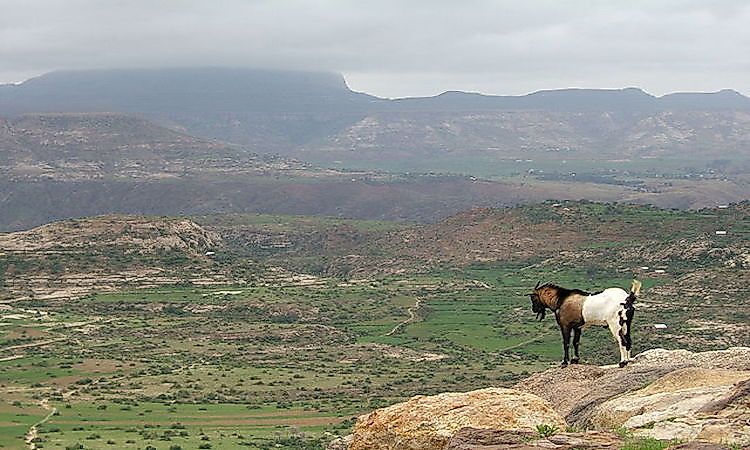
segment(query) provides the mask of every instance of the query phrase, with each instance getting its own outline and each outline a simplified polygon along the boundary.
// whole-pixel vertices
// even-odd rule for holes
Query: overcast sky
[[[568,87],[616,87],[637,86],[655,94],[677,91],[713,91],[729,87],[750,95],[750,2],[745,0],[524,0],[514,1],[450,0],[319,0],[0,0],[0,82],[16,82],[55,69],[187,66],[244,66],[341,71],[353,89],[388,97],[431,95],[447,90],[463,90],[497,94],[520,94],[542,89]]]

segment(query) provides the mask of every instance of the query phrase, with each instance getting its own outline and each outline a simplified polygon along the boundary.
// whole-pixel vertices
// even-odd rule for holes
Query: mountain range
[[[453,91],[432,97],[384,99],[350,90],[341,74],[330,73],[218,68],[179,68],[52,72],[16,85],[0,85],[0,115],[11,116],[27,113],[112,112],[141,115],[162,125],[203,138],[239,144],[255,153],[278,153],[329,166],[390,170],[400,166],[412,171],[452,172],[459,159],[602,159],[674,157],[710,160],[726,158],[727,151],[746,159],[750,131],[750,99],[729,89],[713,93],[678,93],[655,97],[638,88],[544,90],[521,96],[495,96]],[[486,168],[485,161],[477,161],[468,168]],[[488,174],[503,171],[493,168]]]
[[[56,71],[16,85],[0,85],[0,229],[21,229],[61,218],[113,213],[144,214],[208,214],[214,212],[253,212],[331,215],[364,218],[430,221],[475,206],[500,206],[554,198],[632,201],[670,207],[702,207],[750,198],[750,99],[730,89],[714,93],[679,93],[656,97],[636,88],[545,90],[522,96],[495,96],[453,91],[433,97],[386,99],[352,91],[341,74],[312,72],[215,68]]]
[[[750,98],[730,89],[712,93],[675,93],[657,97],[633,87],[621,89],[572,89],[542,90],[522,96],[499,96],[457,91],[448,91],[436,96],[393,99],[386,99],[350,90],[342,75],[334,73],[228,68],[183,68],[179,69],[130,69],[51,72],[18,84],[0,85],[0,114],[15,114],[31,112],[131,112],[161,114],[243,112],[335,113],[360,111],[377,112],[492,110],[610,111],[721,110],[732,109],[750,110]]]

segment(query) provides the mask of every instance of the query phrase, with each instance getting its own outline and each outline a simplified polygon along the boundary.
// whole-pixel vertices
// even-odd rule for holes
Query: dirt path
[[[388,332],[385,336],[391,336],[395,334],[401,330],[409,324],[414,322],[417,318],[416,311],[421,307],[423,302],[422,299],[417,299],[414,305],[408,308],[409,317],[395,326],[392,330]]]
[[[548,328],[546,331],[541,333],[534,337],[525,341],[503,348],[496,352],[500,353],[516,349],[534,342],[538,341],[547,336],[551,334],[553,330]]]
[[[34,441],[38,436],[38,427],[42,425],[48,421],[56,412],[57,414],[57,409],[49,405],[48,400],[44,399],[39,402],[40,407],[41,407],[49,412],[45,417],[30,427],[30,428],[25,437],[25,441],[29,449],[35,450],[37,447]]]
[[[0,347],[0,352],[4,352],[4,351],[20,349],[36,347],[47,345],[58,342],[63,341],[68,339],[66,338],[55,338],[26,344],[22,344],[1,348]]]

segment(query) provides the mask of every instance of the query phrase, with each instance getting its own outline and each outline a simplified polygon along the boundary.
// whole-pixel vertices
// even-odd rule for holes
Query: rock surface
[[[445,446],[445,450],[468,450],[535,449],[542,448],[563,450],[582,449],[610,449],[623,447],[623,440],[613,433],[607,432],[563,433],[555,434],[544,439],[540,439],[537,433],[527,432],[463,428],[452,437]]]
[[[750,370],[750,347],[734,347],[725,350],[695,353],[684,350],[673,350],[655,349],[638,354],[626,368],[573,365],[563,368],[555,368],[535,374],[514,386],[520,390],[533,393],[549,401],[558,412],[564,416],[569,424],[581,428],[590,428],[596,425],[592,420],[592,416],[597,406],[615,397],[638,390],[676,370],[689,368],[722,369],[741,371]]]
[[[590,419],[595,427],[605,429],[623,426],[639,434],[659,439],[675,439],[690,441],[700,438],[714,442],[750,443],[750,427],[746,420],[750,412],[746,409],[743,414],[736,410],[737,403],[748,399],[746,386],[750,386],[750,371],[738,371],[723,369],[686,368],[674,371],[658,379],[645,388],[609,400],[597,406]]]
[[[563,418],[545,401],[535,395],[511,389],[489,388],[463,393],[445,393],[433,396],[417,396],[405,402],[374,411],[359,418],[355,426],[350,450],[384,450],[388,449],[443,450],[450,439],[456,435],[462,428],[533,431],[537,425],[544,424],[564,429],[566,424]]]

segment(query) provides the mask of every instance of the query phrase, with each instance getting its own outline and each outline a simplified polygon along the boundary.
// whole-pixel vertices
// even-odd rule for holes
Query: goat
[[[562,366],[567,366],[569,361],[574,364],[579,362],[579,345],[582,328],[592,325],[607,325],[619,346],[620,354],[619,366],[623,367],[629,362],[632,345],[631,327],[635,309],[634,303],[640,292],[641,284],[638,280],[633,280],[630,292],[617,288],[609,288],[600,292],[590,293],[577,289],[568,289],[548,282],[542,285],[538,282],[530,296],[533,312],[537,314],[537,320],[543,320],[547,309],[553,311],[562,334],[564,354]],[[571,331],[573,334],[574,358],[569,359],[569,350]]]

